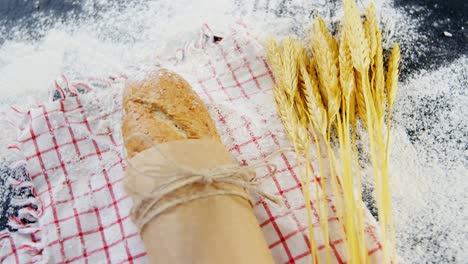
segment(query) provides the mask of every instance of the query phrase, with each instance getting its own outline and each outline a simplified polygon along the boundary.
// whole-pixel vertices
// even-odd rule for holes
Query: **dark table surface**
[[[415,70],[433,68],[434,66],[446,64],[458,58],[464,54],[468,54],[468,1],[464,0],[394,0],[395,6],[408,9],[414,6],[420,6],[424,8],[414,10],[410,15],[420,20],[418,33],[424,36],[415,47],[423,45],[429,47],[428,51],[422,54],[415,52],[416,56],[412,56],[411,61],[405,60],[406,67],[402,71],[403,79]],[[4,24],[6,29],[4,34],[0,36],[0,45],[7,39],[12,37],[8,29],[15,27],[27,32],[31,38],[39,38],[42,31],[35,30],[34,24],[38,21],[39,17],[34,14],[44,14],[50,16],[53,24],[54,20],[69,21],[77,18],[83,12],[82,1],[56,0],[37,0],[33,1],[15,0],[0,0],[0,24]],[[288,0],[282,0],[283,3],[278,4],[272,12],[279,16],[285,16],[290,15],[286,9]],[[401,47],[405,51],[411,53],[413,47]],[[450,32],[453,37],[444,37],[444,31]],[[126,1],[124,0],[114,0],[117,5]],[[438,21],[438,27],[434,26],[434,21]],[[94,12],[99,13],[99,8],[97,7]],[[336,2],[340,0],[333,0],[330,2]]]
[[[405,59],[405,67],[402,72],[402,79],[406,79],[412,73],[424,69],[432,69],[448,64],[457,59],[468,54],[468,0],[393,0],[396,7],[411,9],[410,16],[418,19],[419,23],[417,31],[422,37],[415,46],[403,46],[402,50],[407,54],[412,54],[411,59]],[[50,26],[59,21],[72,21],[79,18],[83,11],[82,1],[58,0],[36,0],[32,1],[18,0],[0,0],[0,28],[3,32],[0,36],[0,46],[8,39],[15,37],[11,29],[15,28],[27,33],[26,38],[39,39],[43,31],[37,30],[34,26],[41,18],[37,14],[51,17]],[[27,196],[32,195],[26,190],[13,190],[1,191],[4,178],[16,173],[19,178],[24,174],[12,171],[0,164],[0,196],[8,193],[20,196]],[[8,217],[16,212],[15,208],[8,208],[9,197],[0,197],[7,202],[0,210],[0,230],[7,229],[6,222]],[[266,10],[280,16],[290,16],[290,10],[286,10],[288,0],[283,1],[270,10],[267,3]],[[417,141],[418,131],[417,125],[414,131],[407,130],[409,136],[412,141]],[[413,50],[422,46],[428,47],[427,52],[421,53]],[[372,198],[367,198],[368,205],[372,212]],[[99,6],[94,9],[95,14],[86,15],[99,15]],[[449,37],[444,35],[444,31],[450,32],[453,36]],[[426,108],[433,107],[432,103],[428,101]],[[116,0],[117,6],[126,0]],[[420,6],[425,8],[414,9],[413,6]],[[338,0],[331,0],[335,5]],[[424,106],[420,112],[425,113]],[[242,1],[237,1],[240,6]],[[257,4],[253,4],[254,10]],[[437,26],[433,25],[437,20]]]

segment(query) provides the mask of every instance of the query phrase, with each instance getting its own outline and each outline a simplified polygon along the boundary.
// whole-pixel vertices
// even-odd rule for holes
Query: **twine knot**
[[[178,205],[186,203],[190,201],[217,195],[232,195],[241,197],[253,204],[247,192],[234,189],[220,189],[203,191],[198,193],[192,194],[167,201],[163,201],[164,197],[173,192],[187,186],[197,183],[208,185],[216,183],[224,183],[234,185],[256,194],[278,205],[282,204],[281,200],[277,197],[263,192],[259,187],[263,180],[275,175],[277,170],[277,166],[269,161],[274,157],[291,149],[287,148],[281,149],[274,152],[260,161],[248,166],[241,166],[237,164],[228,164],[206,169],[195,169],[178,163],[166,156],[164,152],[156,145],[151,141],[154,150],[167,160],[166,166],[158,165],[154,165],[154,168],[145,171],[141,171],[133,166],[131,162],[127,159],[128,168],[138,174],[159,182],[163,179],[166,179],[149,193],[142,193],[136,189],[136,184],[126,176],[124,180],[124,185],[127,191],[133,195],[134,205],[132,209],[131,216],[135,224],[141,229],[152,219],[165,211]],[[269,169],[269,173],[261,179],[256,176],[255,169],[264,168]],[[132,137],[136,136],[150,140],[146,135],[135,134]]]
[[[213,183],[213,179],[206,175],[204,175],[202,179],[202,182],[206,184],[211,184]]]

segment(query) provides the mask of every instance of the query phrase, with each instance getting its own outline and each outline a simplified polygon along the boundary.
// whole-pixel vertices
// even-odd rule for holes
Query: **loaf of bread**
[[[128,83],[123,96],[123,105],[125,113],[122,130],[124,138],[128,138],[132,135],[138,133],[142,133],[146,135],[156,143],[193,138],[198,139],[205,138],[209,138],[220,141],[216,128],[204,104],[188,83],[179,75],[164,69],[153,73],[142,81]],[[151,144],[140,137],[134,137],[126,141],[125,145],[129,158],[151,146]]]
[[[242,263],[269,264],[274,262],[257,221],[250,202],[245,198],[233,195],[214,195],[208,197],[192,200],[169,209],[149,221],[140,231],[141,237],[145,245],[150,263],[237,264]],[[222,144],[213,121],[203,103],[186,81],[176,74],[165,70],[160,70],[141,81],[127,84],[123,99],[125,114],[122,129],[128,156],[134,160],[144,157],[152,163],[155,157],[149,154],[151,150],[143,151],[158,143],[160,149],[169,146],[191,146],[181,154],[183,158],[178,161],[188,159],[193,163],[197,163],[198,168],[203,169],[233,163],[230,154]],[[166,203],[192,195],[222,190],[229,190],[247,194],[246,190],[239,186],[227,183],[215,182],[208,183],[198,182],[180,188],[163,197],[161,202]],[[198,152],[196,156],[185,155],[195,148]],[[217,145],[217,151],[201,144]],[[136,134],[143,134],[148,137],[130,137]],[[186,140],[184,139],[212,139],[210,140]],[[144,182],[143,187],[152,185]],[[151,202],[143,200],[143,205]],[[149,179],[141,177],[144,181]],[[131,177],[128,173],[125,177]]]

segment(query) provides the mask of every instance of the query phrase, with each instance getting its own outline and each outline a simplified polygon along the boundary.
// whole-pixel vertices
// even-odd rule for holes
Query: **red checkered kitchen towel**
[[[20,212],[9,217],[8,222],[13,228],[0,231],[0,263],[147,263],[147,258],[143,244],[129,216],[132,203],[122,186],[125,167],[121,128],[122,110],[121,99],[125,78],[116,78],[72,83],[62,76],[48,102],[25,111],[14,108],[6,109],[2,114],[3,125],[9,124],[16,129],[8,145],[11,160],[16,161],[16,166],[24,165],[27,177],[12,179],[17,186],[30,189],[30,194]],[[236,23],[219,43],[205,24],[199,40],[178,50],[176,57],[170,60],[172,68],[186,77],[206,104],[216,124],[224,142],[234,157],[246,164],[259,160],[276,150],[290,146],[275,107],[272,94],[273,80],[272,74],[265,60],[262,47],[243,23]],[[286,153],[272,160],[278,167],[278,175],[264,182],[262,189],[283,198],[285,206],[279,207],[259,199],[255,205],[255,212],[276,263],[311,263],[306,212],[295,156]],[[340,227],[333,204],[333,197],[329,197],[329,207],[330,242],[334,263],[345,263],[344,242],[339,231]],[[367,230],[369,254],[373,263],[379,263],[382,254],[378,240],[375,220],[367,213]],[[319,259],[324,259],[324,248],[318,218],[314,217],[314,227],[319,246]],[[310,188],[320,188],[313,180]],[[258,170],[259,176],[266,175],[265,171]]]

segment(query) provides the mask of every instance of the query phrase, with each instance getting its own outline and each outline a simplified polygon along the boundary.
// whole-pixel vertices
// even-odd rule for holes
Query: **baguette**
[[[168,263],[219,264],[250,263],[261,264],[274,262],[249,201],[241,197],[230,195],[215,195],[190,201],[172,208],[150,220],[140,231],[141,236],[146,248],[150,263]],[[141,82],[128,83],[123,98],[123,104],[126,114],[124,118],[122,130],[125,141],[128,158],[145,157],[152,161],[154,157],[148,154],[149,149],[155,144],[161,143],[160,148],[167,145],[178,146],[197,150],[199,154],[192,156],[181,155],[185,159],[197,164],[200,168],[210,168],[233,162],[228,151],[221,143],[220,137],[206,107],[187,82],[178,75],[166,70],[160,70]],[[242,187],[224,183],[197,183],[179,188],[169,194],[166,200],[208,191],[229,189],[248,194]],[[142,133],[152,140],[153,144],[139,137],[130,137],[137,133]],[[205,151],[204,142],[217,147]],[[185,139],[211,139],[208,141],[194,141]]]

